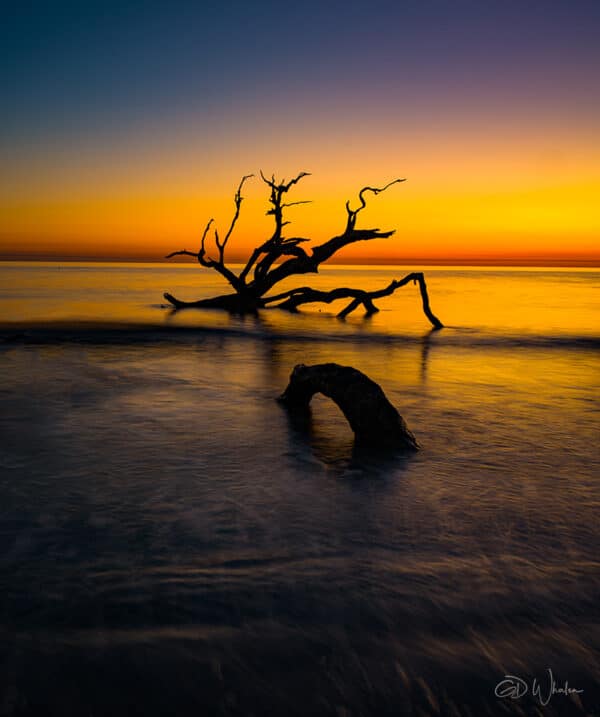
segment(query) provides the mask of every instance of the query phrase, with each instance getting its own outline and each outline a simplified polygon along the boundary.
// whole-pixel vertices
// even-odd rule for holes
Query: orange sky
[[[398,176],[408,180],[372,200],[360,217],[361,226],[398,230],[394,238],[351,246],[336,257],[339,262],[472,262],[600,265],[600,120],[597,76],[593,70],[598,46],[583,4],[578,18],[567,4],[540,15],[504,7],[435,5],[444,25],[417,7],[390,6],[384,14],[365,14],[362,5],[349,3],[344,16],[319,5],[319,29],[288,7],[290,30],[274,45],[287,61],[275,64],[255,49],[263,33],[272,45],[271,16],[248,13],[249,35],[241,22],[229,44],[222,34],[199,45],[177,14],[149,24],[146,38],[139,29],[148,18],[133,17],[117,32],[106,14],[70,31],[70,45],[47,31],[15,42],[5,133],[0,136],[0,258],[158,260],[177,248],[196,249],[201,232],[210,216],[223,228],[231,216],[233,193],[242,174],[263,172],[289,178],[301,171],[311,172],[289,199],[313,201],[289,210],[290,232],[320,242],[343,230],[346,203],[364,184],[381,185]],[[229,246],[229,260],[240,261],[270,233],[265,186],[256,178],[246,185],[242,217]],[[209,19],[215,28],[232,27],[233,18],[222,9]],[[348,52],[357,38],[366,38],[368,54]],[[171,54],[154,55],[154,39],[171,46]],[[218,71],[210,73],[206,62],[214,56]]]
[[[344,202],[365,184],[381,185],[400,175],[408,180],[371,199],[361,218],[362,226],[398,230],[394,238],[348,247],[338,259],[353,262],[450,261],[600,263],[600,213],[595,208],[600,191],[600,152],[591,150],[593,137],[546,136],[449,136],[431,131],[418,137],[398,134],[388,147],[386,138],[369,138],[349,159],[343,150],[351,135],[331,143],[315,136],[313,150],[310,136],[296,136],[280,162],[274,151],[239,152],[244,156],[228,157],[202,156],[202,147],[190,134],[188,147],[169,146],[156,151],[151,138],[142,138],[137,145],[93,153],[82,163],[80,154],[30,158],[28,168],[4,166],[1,211],[0,257],[7,258],[81,258],[158,260],[173,249],[197,248],[199,234],[210,216],[225,228],[232,210],[233,193],[241,174],[261,169],[283,173],[288,178],[302,169],[313,173],[296,187],[290,199],[309,199],[313,202],[289,209],[289,233],[322,241],[342,230],[345,218]],[[229,248],[230,260],[242,260],[254,244],[269,236],[266,189],[258,177],[246,183],[242,215]]]

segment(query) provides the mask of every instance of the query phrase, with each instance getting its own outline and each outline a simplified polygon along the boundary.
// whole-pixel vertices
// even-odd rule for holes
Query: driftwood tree
[[[352,367],[343,366],[333,363],[310,365],[299,364],[294,367],[287,387],[279,399],[291,412],[305,413],[314,394],[319,393],[331,398],[343,412],[355,434],[355,441],[358,446],[371,447],[388,447],[408,451],[418,450],[418,443],[402,417],[388,399],[380,386],[363,373]]]
[[[378,312],[373,300],[390,295],[399,288],[412,282],[419,285],[424,313],[436,330],[444,326],[431,310],[424,275],[420,272],[413,272],[377,291],[342,287],[324,291],[305,286],[278,293],[271,293],[275,286],[283,280],[295,275],[318,272],[320,265],[346,246],[355,242],[390,238],[395,230],[356,229],[358,215],[366,206],[366,194],[371,193],[376,195],[405,179],[396,179],[381,188],[365,186],[358,193],[359,206],[354,209],[346,202],[346,224],[342,233],[307,251],[301,245],[310,240],[300,237],[284,237],[283,229],[291,222],[284,220],[284,210],[307,201],[286,201],[288,192],[309,173],[302,172],[288,182],[265,177],[261,171],[260,176],[270,190],[268,215],[273,216],[275,225],[272,236],[253,250],[245,265],[236,273],[226,264],[225,252],[239,217],[243,198],[241,193],[245,182],[253,175],[243,176],[234,197],[235,211],[228,230],[222,239],[217,229],[213,229],[215,250],[210,257],[206,245],[214,220],[208,221],[201,238],[198,252],[183,250],[172,252],[166,258],[183,255],[194,257],[204,267],[218,271],[234,290],[227,294],[191,302],[179,300],[167,292],[163,296],[177,309],[189,308],[221,308],[232,312],[247,313],[266,308],[277,308],[295,312],[301,305],[309,303],[329,303],[342,299],[350,299],[349,303],[337,315],[344,318],[362,305],[368,315]]]

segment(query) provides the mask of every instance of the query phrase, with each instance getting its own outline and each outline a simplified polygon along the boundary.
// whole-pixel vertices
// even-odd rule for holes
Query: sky
[[[418,0],[279,3],[260,0],[241,2],[88,2],[21,2],[4,9],[0,33],[0,259],[121,259],[158,260],[175,249],[195,249],[209,217],[225,229],[233,211],[233,194],[242,175],[257,175],[245,187],[242,215],[228,248],[230,261],[241,261],[254,245],[268,237],[267,194],[258,171],[288,179],[301,171],[310,172],[289,199],[312,201],[289,209],[290,234],[322,241],[344,230],[345,204],[363,185],[380,186],[399,176],[408,180],[371,199],[361,216],[362,226],[397,230],[393,238],[349,246],[338,260],[365,263],[500,263],[600,265],[600,3],[595,0]]]

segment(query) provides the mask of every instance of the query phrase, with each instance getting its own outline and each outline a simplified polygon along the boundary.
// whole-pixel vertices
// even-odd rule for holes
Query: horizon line
[[[600,268],[600,257],[589,257],[541,256],[517,257],[513,256],[503,257],[462,257],[395,258],[375,258],[366,261],[355,257],[332,259],[326,265],[371,266],[487,266],[543,267]],[[138,256],[124,256],[120,257],[113,255],[105,257],[97,256],[75,255],[58,256],[54,254],[39,254],[33,255],[12,253],[5,255],[0,254],[0,262],[62,263],[144,263],[174,265],[197,264],[193,259],[167,260],[163,257],[159,258]],[[245,260],[237,261],[231,260],[230,265],[245,265]]]

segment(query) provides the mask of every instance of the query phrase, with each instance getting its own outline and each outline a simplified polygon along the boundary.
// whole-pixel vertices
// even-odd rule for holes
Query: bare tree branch
[[[260,283],[264,293],[286,277],[297,273],[317,273],[319,265],[327,260],[345,246],[358,241],[365,241],[373,239],[388,238],[394,234],[394,230],[381,232],[378,228],[359,230],[355,229],[356,219],[358,215],[366,206],[365,192],[371,192],[376,195],[383,192],[394,184],[406,181],[405,179],[395,179],[381,188],[369,187],[363,187],[359,193],[360,207],[354,210],[350,209],[350,202],[345,203],[348,216],[347,224],[343,233],[317,246],[312,249],[312,256],[297,256],[273,268],[267,275],[264,271],[260,276],[255,276],[255,282]],[[269,269],[274,262],[269,262]]]
[[[310,174],[306,172],[301,172],[287,183],[283,179],[279,184],[275,179],[274,174],[271,179],[267,179],[261,169],[260,174],[263,181],[271,188],[270,201],[272,208],[267,211],[267,215],[273,215],[275,219],[275,229],[270,241],[275,244],[282,240],[282,229],[285,223],[283,220],[283,209],[285,205],[282,203],[283,197],[288,191],[304,177]]]
[[[424,313],[435,328],[439,329],[443,327],[443,323],[431,312],[426,284],[423,273],[417,272],[410,274],[399,280],[394,280],[386,288],[375,291],[368,291],[350,288],[338,288],[328,291],[322,291],[307,287],[296,288],[273,296],[268,296],[263,299],[265,305],[276,304],[271,308],[278,308],[296,312],[299,306],[309,303],[325,303],[329,304],[337,300],[348,298],[353,300],[336,315],[343,319],[362,304],[368,316],[379,311],[372,300],[393,294],[398,289],[412,282],[419,285]]]
[[[366,206],[366,201],[364,197],[365,192],[371,192],[376,195],[384,191],[394,184],[406,181],[403,177],[393,180],[381,188],[375,188],[367,186],[362,188],[359,193],[359,199],[361,203],[361,206],[355,210],[351,209],[349,200],[346,203],[346,209],[348,216],[346,232],[353,231],[355,226],[357,216]]]
[[[302,200],[298,201],[287,203],[282,204],[282,208],[285,208],[293,206],[305,204],[312,203],[312,200]]]
[[[197,259],[198,257],[198,253],[193,252],[183,249],[185,250],[181,250],[173,252],[165,256],[166,259],[174,257],[174,256],[183,255],[191,256]]]
[[[213,268],[214,263],[209,257],[207,260],[206,256],[205,243],[206,237],[214,220],[212,217],[208,222],[206,226],[202,235],[201,241],[201,245],[198,254],[198,261],[204,266],[208,268]]]
[[[214,220],[211,218],[207,224],[202,235],[200,248],[198,252],[191,252],[187,250],[182,250],[173,252],[165,256],[165,258],[170,258],[179,255],[185,255],[194,257],[204,266],[208,268],[212,268],[211,260],[205,261],[205,240],[208,232]]]
[[[267,254],[256,268],[254,275],[254,283],[263,277],[275,261],[281,256],[290,252],[280,250],[280,244],[287,241],[282,236],[282,228],[290,222],[283,221],[283,209],[292,206],[309,202],[311,200],[305,200],[288,203],[282,203],[283,196],[293,186],[306,176],[310,176],[309,172],[301,172],[287,183],[283,180],[279,184],[273,174],[270,180],[264,174],[260,169],[261,180],[271,188],[269,201],[272,206],[266,213],[275,217],[275,226],[273,234],[269,240],[259,247],[254,249],[239,277],[241,281],[245,282],[246,278],[262,254]]]
[[[264,182],[274,190],[278,190],[282,193],[286,193],[291,187],[299,182],[302,178],[306,176],[310,176],[310,172],[300,172],[297,176],[286,183],[284,179],[278,185],[273,174],[270,180],[265,177],[261,169],[260,171],[260,175]]]
[[[253,250],[247,262],[242,271],[239,275],[240,280],[244,283],[249,272],[252,268],[260,255],[265,251],[265,245],[261,245]]]
[[[235,208],[235,213],[230,225],[229,229],[226,234],[222,243],[219,247],[220,251],[220,259],[222,263],[224,260],[224,251],[233,231],[240,214],[240,209],[243,199],[241,192],[244,182],[255,175],[250,174],[242,177],[234,198]]]

